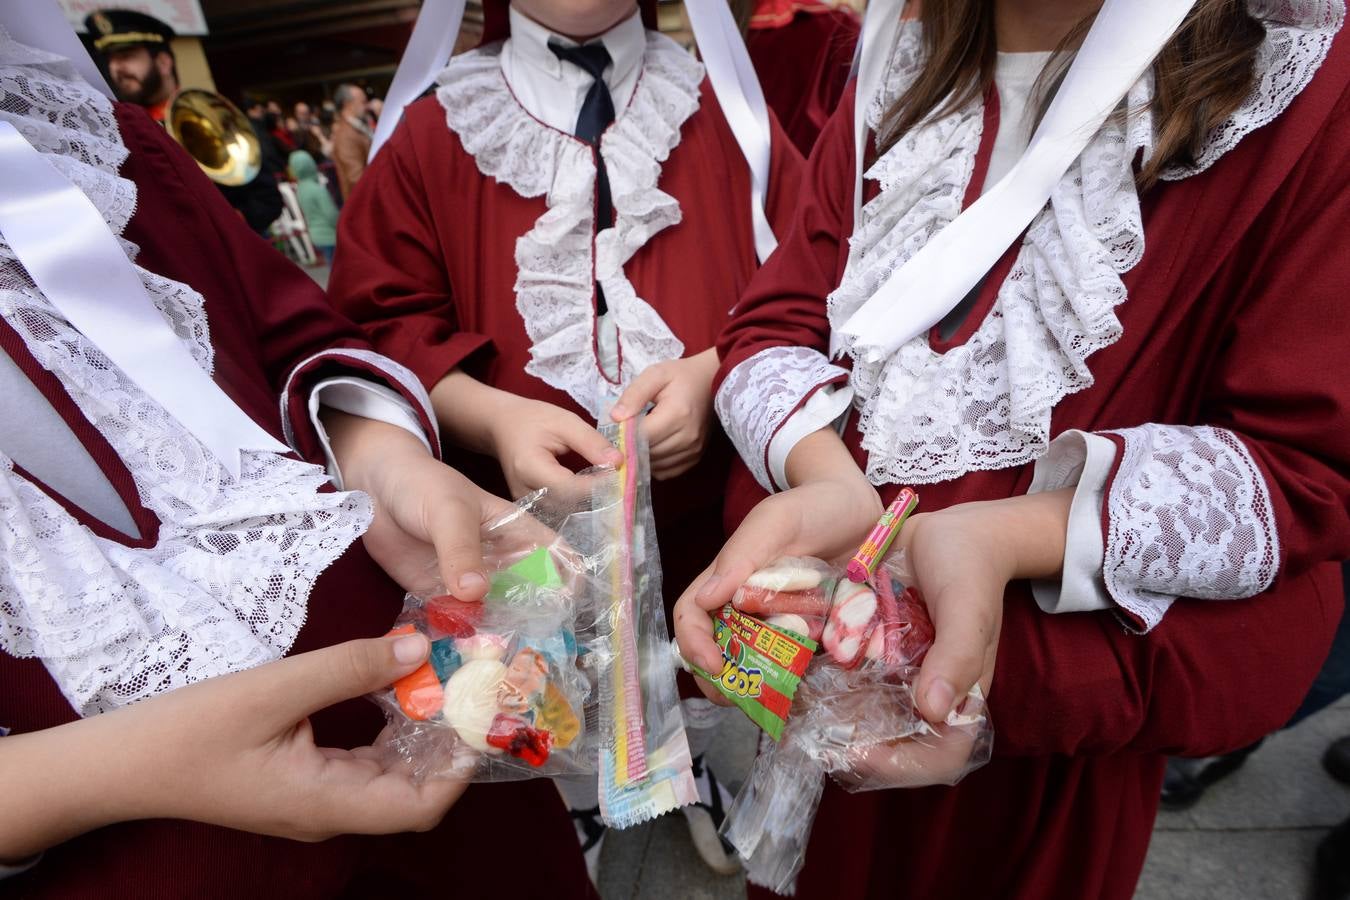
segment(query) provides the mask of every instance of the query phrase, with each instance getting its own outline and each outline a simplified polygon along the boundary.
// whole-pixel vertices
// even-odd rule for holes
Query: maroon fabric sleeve
[[[755,353],[773,346],[806,346],[826,352],[830,341],[825,299],[836,287],[840,256],[847,235],[852,232],[853,169],[852,88],[841,103],[840,113],[830,121],[800,183],[798,204],[785,228],[776,226],[779,248],[755,275],[717,342],[721,365],[713,385],[717,390],[729,372]]]
[[[1218,348],[1197,422],[1231,430],[1246,443],[1264,474],[1275,511],[1281,550],[1280,571],[1271,589],[1249,600],[1177,602],[1147,637],[1127,635],[1111,615],[1046,616],[1010,591],[991,703],[998,718],[1000,752],[1016,754],[1142,752],[1205,755],[1241,747],[1282,726],[1297,707],[1325,659],[1343,608],[1338,560],[1350,557],[1350,398],[1346,350],[1350,345],[1350,319],[1341,310],[1350,268],[1344,247],[1344,224],[1350,220],[1350,101],[1345,99],[1281,188],[1280,201],[1249,233],[1251,245],[1238,248],[1216,288],[1232,288],[1235,310],[1226,333],[1212,335]]]
[[[407,365],[429,390],[468,357],[491,345],[488,336],[460,331],[445,261],[441,257],[409,123],[409,114],[377,155],[354,190],[339,222],[338,250],[327,293],[332,303],[361,324],[379,351]]]
[[[385,361],[368,358],[361,364],[332,361],[322,372],[314,366],[301,377],[293,377],[297,366],[319,354],[340,348],[370,354],[373,348],[358,327],[331,307],[319,287],[309,276],[252,231],[190,157],[138,107],[118,103],[118,125],[131,153],[120,174],[138,183],[138,209],[124,236],[141,247],[137,262],[149,270],[192,286],[205,297],[212,340],[217,347],[215,379],[256,419],[280,436],[281,394],[289,385],[290,394],[306,399],[317,380],[344,372],[377,379],[421,406]],[[297,446],[316,448],[317,442],[307,414],[292,418]],[[257,366],[266,374],[266,385],[258,384]],[[304,458],[322,464],[322,452]],[[435,429],[427,431],[435,447]]]
[[[1280,578],[1295,577],[1323,560],[1350,558],[1350,370],[1350,319],[1343,308],[1350,279],[1350,257],[1346,244],[1346,226],[1350,219],[1350,98],[1349,94],[1329,120],[1328,127],[1283,189],[1285,199],[1269,226],[1252,229],[1260,239],[1241,252],[1245,296],[1222,343],[1225,348],[1212,373],[1200,419],[1207,424],[1232,430],[1242,438],[1265,474],[1277,520],[1281,555]]]
[[[778,116],[787,134],[804,156],[809,156],[822,129],[838,105],[848,83],[853,55],[860,29],[858,17],[850,10],[842,8],[825,11],[798,12],[787,25],[769,28],[752,28],[746,38],[751,59],[762,84],[768,105]]]

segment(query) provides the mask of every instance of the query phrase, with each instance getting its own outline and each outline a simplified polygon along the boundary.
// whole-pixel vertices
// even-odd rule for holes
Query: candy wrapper
[[[715,685],[725,696],[776,741],[781,736],[795,693],[827,625],[827,617],[838,578],[828,565],[818,560],[806,558],[787,558],[752,575],[714,619],[714,639],[723,651],[723,668],[714,674],[691,666],[692,671]]]
[[[749,881],[783,894],[792,894],[827,775],[850,791],[955,783],[967,773],[988,761],[992,747],[992,730],[978,686],[942,726],[925,723],[915,706],[913,688],[923,658],[933,641],[934,630],[922,600],[911,585],[902,555],[895,555],[864,585],[836,578],[820,634],[824,651],[813,659],[799,687],[779,742],[764,741],[749,778],[728,812],[722,832],[742,856]],[[802,568],[800,559],[778,563],[771,569]]]
[[[669,664],[667,629],[662,601],[660,561],[651,506],[647,447],[636,419],[601,428],[624,456],[618,479],[597,481],[594,494],[593,544],[597,554],[604,548],[612,549],[605,600],[596,617],[596,654],[600,704],[600,806],[603,819],[613,827],[627,828],[698,800],[673,670]]]
[[[439,591],[408,596],[395,630],[424,632],[433,643],[429,662],[377,697],[390,719],[388,746],[420,777],[463,771],[467,754],[475,782],[599,772],[602,815],[610,826],[624,828],[698,799],[673,673],[668,664],[668,638],[661,599],[660,568],[650,505],[646,452],[634,420],[604,430],[625,455],[621,468],[588,470],[554,493],[539,492],[519,502],[515,513],[488,527],[483,549],[492,585],[483,603],[468,603]]]

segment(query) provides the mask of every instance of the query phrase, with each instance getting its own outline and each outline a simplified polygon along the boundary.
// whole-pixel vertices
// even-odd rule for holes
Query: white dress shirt
[[[578,66],[561,60],[548,48],[551,41],[570,47],[578,46],[578,42],[554,33],[511,6],[509,12],[511,35],[502,46],[501,63],[503,73],[518,101],[533,117],[558,130],[573,134],[583,101],[593,82],[591,76]],[[602,75],[612,97],[617,116],[622,114],[638,83],[646,46],[646,32],[640,15],[636,9],[630,17],[586,44],[603,43],[612,60]]]
[[[567,46],[577,46],[577,41],[555,34],[512,7],[509,11],[511,34],[502,47],[501,60],[503,73],[517,100],[528,113],[550,127],[572,135],[586,96],[594,82],[590,74],[574,64],[562,61],[548,48],[551,41]],[[602,76],[610,92],[617,118],[623,115],[639,80],[646,48],[646,31],[639,12],[635,10],[630,17],[586,44],[603,43],[612,60]],[[617,327],[608,313],[595,323],[599,365],[612,381],[619,377],[619,349]]]

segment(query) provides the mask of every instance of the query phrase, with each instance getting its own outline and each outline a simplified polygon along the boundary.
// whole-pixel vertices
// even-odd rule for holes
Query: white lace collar
[[[1153,120],[1147,113],[1104,125],[1052,194],[1050,204],[1031,224],[1017,258],[986,317],[965,343],[937,354],[924,334],[910,341],[890,358],[874,365],[855,357],[851,379],[868,461],[867,474],[874,483],[930,483],[949,480],[971,471],[1001,469],[1032,461],[1046,452],[1052,408],[1064,397],[1094,384],[1087,358],[1118,340],[1122,329],[1114,308],[1128,298],[1122,277],[1142,259],[1145,239],[1133,169],[1136,153],[1153,151]],[[881,193],[865,205],[853,236],[845,274],[828,301],[831,326],[837,330],[888,276],[960,212],[982,131],[982,107],[977,103],[947,116],[927,120],[892,147],[866,174],[881,185]],[[1165,177],[1176,180],[1204,170],[1251,132],[1276,118],[1313,78],[1345,17],[1345,0],[1251,0],[1252,11],[1267,23],[1267,36],[1256,61],[1257,88],[1233,116],[1212,134],[1192,168],[1172,168]],[[902,26],[885,87],[868,107],[868,123],[875,130],[883,112],[916,76],[924,60],[918,23]],[[1152,95],[1152,75],[1145,75],[1126,98],[1127,109],[1143,108]]]
[[[593,236],[595,166],[589,146],[536,120],[515,100],[500,69],[500,44],[457,56],[439,78],[437,96],[446,113],[447,123],[483,174],[510,186],[524,198],[546,197],[547,209],[531,230],[516,241],[517,307],[533,345],[526,371],[571,396],[597,419],[617,388],[603,375],[595,355],[593,281],[599,281],[619,335],[621,385],[654,363],[682,356],[684,346],[648,302],[638,297],[623,267],[659,231],[682,221],[678,201],[658,188],[662,164],[679,142],[683,123],[698,110],[704,68],[671,40],[649,31],[639,81],[630,102],[600,141],[611,188],[617,223]]]
[[[269,661],[289,650],[305,620],[308,596],[315,580],[370,524],[370,501],[360,494],[318,493],[327,476],[316,466],[268,453],[245,453],[242,477],[237,481],[196,441],[59,315],[0,237],[0,314],[17,331],[38,363],[57,377],[83,414],[107,439],[135,481],[141,503],[160,519],[154,546],[129,546],[96,536],[0,455],[0,547],[7,564],[0,568],[0,646],[16,657],[39,656],[74,708],[84,714],[103,711],[195,681]],[[117,174],[127,155],[110,101],[82,81],[66,61],[17,43],[0,29],[0,115],[87,193],[115,233],[121,234],[135,209],[136,185]],[[152,298],[201,366],[211,370],[213,356],[202,296],[189,287],[137,268]]]

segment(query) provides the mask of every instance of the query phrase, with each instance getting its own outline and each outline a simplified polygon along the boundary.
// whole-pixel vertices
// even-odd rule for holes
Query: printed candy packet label
[[[775,628],[755,618],[738,611],[728,603],[714,620],[714,637],[723,652],[724,664],[721,672],[714,675],[693,667],[696,674],[711,682],[752,720],[775,740],[780,739],[794,697],[802,677],[818,645],[808,638]]]

